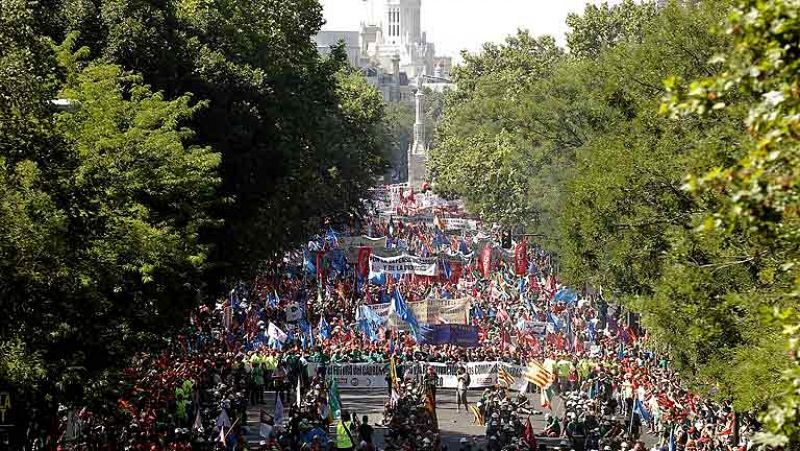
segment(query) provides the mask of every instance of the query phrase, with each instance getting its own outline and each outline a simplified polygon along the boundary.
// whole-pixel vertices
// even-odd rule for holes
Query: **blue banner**
[[[424,334],[425,338],[424,343],[436,345],[449,344],[469,348],[478,346],[478,330],[476,326],[447,324],[429,326],[431,331]]]

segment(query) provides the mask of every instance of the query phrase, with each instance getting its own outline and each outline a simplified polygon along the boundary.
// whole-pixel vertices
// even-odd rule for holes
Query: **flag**
[[[281,398],[282,397],[278,396],[275,405],[275,413],[273,417],[275,426],[279,426],[282,424],[284,416],[284,409]]]
[[[321,339],[326,340],[330,339],[331,333],[330,327],[323,315],[320,320],[318,328],[319,330],[319,335]]]
[[[515,382],[515,378],[511,375],[508,372],[503,366],[498,366],[498,381],[503,384],[505,384],[509,388],[513,386]]]
[[[531,361],[528,365],[526,371],[523,376],[525,380],[534,384],[541,388],[546,388],[550,386],[555,379],[555,375],[546,369],[539,363],[535,361]]]
[[[490,277],[492,267],[492,249],[490,245],[486,244],[482,252],[479,262],[479,267],[481,271],[484,278],[487,279]]]
[[[325,241],[333,245],[338,244],[338,240],[336,232],[334,231],[332,227],[329,227],[327,232],[326,234]]]
[[[201,409],[197,408],[196,411],[196,415],[195,420],[193,424],[192,430],[196,432],[202,432],[204,429],[202,424],[201,413]]]
[[[307,275],[315,275],[316,271],[315,258],[312,257],[311,253],[308,249],[304,249],[303,253],[304,259],[304,267]]]
[[[652,418],[651,414],[647,410],[641,400],[636,399],[634,407],[634,413],[639,414],[643,421],[650,422]]]
[[[550,312],[548,314],[548,323],[547,328],[551,330],[554,334],[560,332],[563,327],[563,323],[554,313]]]
[[[361,305],[356,312],[356,321],[361,331],[373,342],[379,341],[378,332],[379,328],[386,322],[386,318],[381,318],[373,309],[365,305]]]
[[[452,269],[447,259],[442,259],[441,262],[441,273],[444,278],[448,280],[452,279]]]
[[[510,315],[507,312],[502,306],[498,311],[496,316],[498,321],[502,323],[507,323],[511,321]]]
[[[229,417],[227,411],[223,408],[220,414],[217,418],[215,422],[215,425],[220,428],[231,427],[231,422]]]
[[[267,334],[270,338],[272,338],[279,343],[284,343],[288,339],[288,335],[276,326],[273,322],[269,322]]]
[[[593,344],[595,342],[596,338],[596,327],[597,319],[592,319],[587,322],[588,329],[587,327],[589,339]]]
[[[670,433],[668,451],[677,451],[676,441],[675,436],[675,427],[674,425],[670,431]]]
[[[675,403],[669,396],[664,393],[657,394],[657,402],[660,408],[664,410],[670,410],[675,407]]]
[[[438,421],[435,404],[433,391],[433,387],[427,387],[425,395],[425,408],[431,416],[432,421],[435,429],[433,430],[438,430]]]
[[[573,304],[577,301],[578,297],[577,293],[571,290],[566,288],[561,288],[563,289],[558,290],[554,296],[554,300],[558,302],[563,302],[569,304]]]
[[[332,415],[334,419],[339,419],[341,416],[341,399],[338,385],[335,378],[330,378],[328,385],[328,404]]]
[[[538,449],[537,442],[530,419],[528,417],[523,433],[523,439],[530,449],[534,450]]]
[[[473,404],[469,404],[469,408],[474,417],[473,422],[473,424],[475,424],[479,426],[483,426],[485,425],[485,421],[484,417],[481,413],[477,406]]]
[[[408,324],[412,335],[419,344],[423,339],[424,329],[419,324],[413,312],[408,307],[402,295],[396,286],[393,295],[392,307],[399,318]]]
[[[367,278],[369,274],[369,263],[371,255],[372,249],[369,247],[359,247],[357,257],[358,272],[363,278]]]
[[[225,426],[221,427],[220,428],[219,442],[221,442],[223,446],[226,446],[226,441]]]
[[[296,388],[296,402],[298,409],[301,405],[301,379],[299,375],[298,378]]]

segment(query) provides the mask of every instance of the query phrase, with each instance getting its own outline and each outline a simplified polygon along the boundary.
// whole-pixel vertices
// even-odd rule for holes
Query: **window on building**
[[[389,11],[388,16],[388,33],[390,37],[396,37],[400,35],[400,14],[399,10],[394,9]]]

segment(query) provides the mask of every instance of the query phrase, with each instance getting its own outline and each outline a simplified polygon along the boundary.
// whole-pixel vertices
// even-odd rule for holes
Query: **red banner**
[[[527,242],[523,240],[516,245],[515,252],[515,271],[517,275],[521,276],[526,274],[528,269],[527,246]]]
[[[369,275],[369,264],[371,253],[371,247],[360,247],[358,250],[358,270],[361,276],[365,278]]]

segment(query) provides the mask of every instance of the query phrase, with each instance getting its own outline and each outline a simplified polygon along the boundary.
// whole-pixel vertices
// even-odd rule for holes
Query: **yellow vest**
[[[337,448],[349,448],[355,446],[350,438],[355,432],[353,429],[353,424],[352,420],[347,422],[340,422],[337,426],[337,439],[336,444]],[[348,436],[348,430],[350,434]]]

